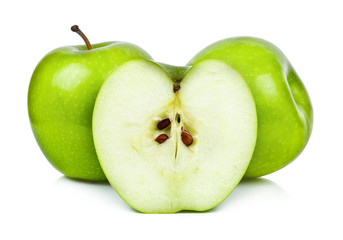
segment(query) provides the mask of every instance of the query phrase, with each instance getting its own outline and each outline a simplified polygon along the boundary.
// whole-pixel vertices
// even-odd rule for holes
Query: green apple
[[[311,133],[313,122],[313,114],[310,99],[304,86],[297,74],[283,53],[276,47],[270,43],[260,39],[249,37],[238,37],[223,40],[215,43],[204,49],[191,60],[188,65],[195,65],[204,60],[209,59],[214,59],[227,64],[237,71],[244,79],[252,92],[256,104],[258,119],[258,133],[256,147],[252,160],[249,167],[244,177],[257,177],[265,175],[281,169],[292,161],[299,155],[306,145],[309,139]]]
[[[80,34],[85,40],[87,46],[71,46],[59,48],[46,55],[40,62],[33,73],[28,92],[28,111],[33,132],[43,153],[53,166],[68,177],[101,181],[107,180],[98,161],[93,142],[92,133],[92,116],[95,100],[101,86],[108,75],[121,64],[133,59],[150,59],[149,55],[139,47],[128,43],[120,42],[108,42],[91,45],[77,26],[73,26],[72,30]]]
[[[185,210],[203,211],[214,207],[226,198],[242,178],[249,164],[255,148],[257,132],[257,116],[254,100],[250,90],[245,81],[239,73],[224,62],[210,59],[202,61],[192,66],[179,68],[155,63],[148,60],[132,60],[120,66],[107,78],[98,95],[93,114],[93,137],[100,163],[110,183],[128,204],[139,211],[150,213],[170,213]]]

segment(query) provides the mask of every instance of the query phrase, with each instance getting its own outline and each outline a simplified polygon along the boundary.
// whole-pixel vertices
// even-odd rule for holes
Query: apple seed
[[[165,134],[162,134],[158,136],[158,137],[154,140],[160,144],[166,141],[169,137]]]
[[[161,130],[169,126],[171,122],[169,118],[166,118],[158,122],[157,127],[160,131]]]
[[[183,129],[182,130],[181,136],[182,140],[182,141],[187,147],[191,145],[193,143],[193,139],[190,133],[187,131]]]

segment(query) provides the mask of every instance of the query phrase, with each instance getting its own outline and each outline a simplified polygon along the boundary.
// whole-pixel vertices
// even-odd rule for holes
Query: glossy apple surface
[[[238,37],[223,40],[215,43],[204,49],[191,60],[188,65],[193,65],[205,59],[215,59],[224,62],[239,72],[246,81],[252,92],[256,104],[258,119],[258,133],[256,146],[252,160],[244,177],[259,177],[276,171],[282,168],[291,162],[302,152],[308,141],[311,133],[313,122],[313,115],[312,108],[309,96],[303,84],[295,71],[283,53],[276,47],[270,43],[261,39],[246,37]]]
[[[28,95],[28,111],[33,132],[40,147],[46,157],[53,166],[68,177],[100,181],[107,180],[98,161],[94,147],[92,133],[92,114],[96,97],[101,86],[108,75],[120,65],[131,59],[150,59],[149,55],[140,48],[134,45],[122,42],[108,42],[93,45],[93,49],[89,50],[84,46],[74,46],[58,48],[45,56],[36,67],[31,79]]]

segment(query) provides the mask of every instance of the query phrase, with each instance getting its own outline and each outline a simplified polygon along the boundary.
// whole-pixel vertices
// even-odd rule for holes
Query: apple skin
[[[103,83],[109,74],[116,68],[127,61],[134,59],[151,59],[150,55],[140,48],[132,44],[121,42],[106,42],[92,45],[93,49],[89,50],[84,46],[71,46],[59,48],[46,55],[40,62],[33,73],[28,92],[28,111],[32,129],[36,139],[43,153],[53,166],[68,177],[97,181],[103,181],[107,180],[98,161],[93,142],[92,127],[92,115],[96,97]]]
[[[224,62],[238,71],[246,81],[251,90],[255,100],[258,119],[258,132],[255,150],[250,164],[245,174],[246,178],[258,177],[272,173],[284,167],[294,160],[302,151],[306,145],[311,134],[313,123],[313,112],[311,102],[308,94],[302,82],[286,57],[276,46],[264,40],[251,37],[239,37],[221,40],[209,46],[196,55],[187,65],[193,65],[205,59],[216,59]]]

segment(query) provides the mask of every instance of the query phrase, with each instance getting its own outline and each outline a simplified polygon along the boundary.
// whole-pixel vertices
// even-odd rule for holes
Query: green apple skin
[[[258,119],[258,132],[255,150],[250,164],[245,174],[246,178],[258,177],[272,173],[284,167],[294,160],[302,151],[308,142],[312,130],[313,120],[313,112],[311,102],[308,94],[303,84],[295,71],[283,53],[274,45],[264,40],[250,37],[237,37],[219,41],[209,46],[196,55],[187,65],[193,65],[205,59],[216,59],[224,62],[238,71],[244,78],[251,90],[255,100]]]
[[[28,93],[28,111],[32,129],[36,139],[43,153],[53,166],[68,177],[96,181],[107,181],[102,170],[95,151],[92,133],[92,115],[96,97],[100,88],[108,75],[116,68],[127,61],[134,59],[152,59],[145,51],[134,45],[122,42],[106,42],[92,45],[93,49],[89,50],[84,46],[71,46],[59,48],[46,55],[37,66],[32,76]]]

